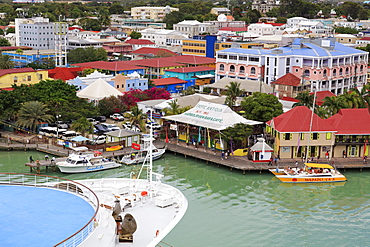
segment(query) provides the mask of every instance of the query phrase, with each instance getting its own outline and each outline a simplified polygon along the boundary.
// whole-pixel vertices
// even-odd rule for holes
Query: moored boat
[[[130,165],[139,164],[144,162],[147,158],[151,158],[153,160],[159,159],[165,152],[165,148],[156,148],[152,143],[153,137],[149,137],[148,135],[144,135],[143,140],[143,144],[139,144],[135,143],[132,144],[132,152],[122,157],[121,162]],[[148,153],[151,148],[151,157],[148,157]]]
[[[313,183],[344,182],[347,180],[346,177],[333,167],[331,165],[327,164],[309,163],[305,163],[305,167],[300,169],[298,168],[287,168],[289,167],[284,168],[284,175],[275,175],[279,180],[285,183]]]
[[[80,173],[98,171],[108,169],[116,168],[122,165],[118,163],[102,156],[101,152],[93,151],[89,151],[87,147],[78,147],[72,149],[73,151],[68,157],[65,161],[59,162],[56,163],[61,172],[66,173]]]

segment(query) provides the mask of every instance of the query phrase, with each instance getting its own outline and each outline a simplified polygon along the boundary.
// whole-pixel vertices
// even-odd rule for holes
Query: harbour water
[[[279,181],[270,173],[247,173],[243,176],[241,172],[226,169],[211,165],[207,165],[203,162],[166,153],[161,160],[154,161],[154,171],[165,175],[163,181],[180,189],[187,196],[189,203],[189,208],[183,219],[163,241],[177,247],[218,246],[222,247],[237,246],[370,246],[370,239],[368,235],[370,220],[370,171],[350,171],[344,172],[348,179],[347,183],[329,184],[304,184],[300,185],[284,184]],[[13,151],[7,152],[0,152],[0,172],[6,172],[29,173],[29,168],[24,165],[31,154],[34,159],[42,159],[45,154],[31,151],[23,152]],[[58,171],[45,173],[49,175],[58,176],[74,180],[88,178],[119,177],[128,177],[131,171],[137,171],[140,166],[122,166],[121,168],[85,174],[63,174]]]

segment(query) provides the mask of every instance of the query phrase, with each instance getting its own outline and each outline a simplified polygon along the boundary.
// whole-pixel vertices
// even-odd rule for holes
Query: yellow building
[[[206,56],[206,52],[207,48],[206,40],[189,39],[185,39],[182,44],[183,50],[182,54],[185,55],[189,55]],[[214,45],[214,55],[218,51],[230,48],[233,46],[237,46],[238,48],[242,48],[247,49],[259,47],[264,48],[264,44],[262,44],[254,42],[216,42]]]
[[[0,70],[0,89],[4,89],[11,88],[13,84],[19,85],[24,84],[35,84],[42,80],[48,79],[48,71],[46,70],[35,70],[32,68],[17,68],[13,69],[8,69]]]

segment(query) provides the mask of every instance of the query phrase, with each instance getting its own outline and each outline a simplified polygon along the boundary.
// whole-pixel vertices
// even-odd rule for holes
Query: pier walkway
[[[186,158],[193,158],[203,161],[207,164],[217,165],[219,167],[223,167],[227,168],[231,171],[235,169],[240,171],[244,174],[251,171],[266,171],[270,168],[276,168],[275,164],[269,167],[267,162],[254,162],[250,160],[245,156],[232,156],[232,155],[222,159],[220,151],[213,151],[200,145],[197,149],[194,145],[187,145],[183,142],[179,142],[172,140],[168,143],[166,143],[162,140],[158,140],[154,143],[156,147],[167,146],[167,152],[171,152],[175,155],[181,154]],[[41,160],[36,165],[36,162],[30,163],[31,162],[24,164],[30,167],[30,172],[35,171],[40,172],[40,167],[51,168],[55,169],[55,164],[50,161],[52,157],[56,156],[56,162],[57,162],[66,158],[72,150],[58,145],[49,144],[27,143],[25,140],[23,143],[19,142],[0,142],[0,150],[35,150],[49,154],[49,161]],[[362,169],[370,168],[370,161],[364,164],[362,158],[358,157],[349,157],[345,158],[331,158],[330,160],[320,159],[319,163],[325,163],[334,164],[335,167],[343,170],[350,169],[358,169],[362,172]],[[125,148],[123,149],[111,152],[107,152],[101,149],[98,151],[102,151],[104,157],[115,159],[118,163],[123,155],[130,154],[132,148]],[[284,159],[282,160],[278,160],[277,164],[278,167],[295,166],[295,162],[298,160],[300,168],[304,165],[301,159]]]

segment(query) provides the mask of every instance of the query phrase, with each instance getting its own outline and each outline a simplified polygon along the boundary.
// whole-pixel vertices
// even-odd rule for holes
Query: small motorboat
[[[143,135],[143,144],[139,144],[135,143],[132,144],[132,152],[122,157],[121,162],[130,165],[139,164],[144,162],[148,155],[149,150],[151,149],[151,153],[152,157],[148,157],[154,160],[159,159],[165,152],[166,148],[156,148],[152,143],[153,137],[151,137],[147,135]]]
[[[68,157],[65,161],[59,162],[56,163],[61,172],[66,173],[80,173],[98,171],[108,169],[116,168],[122,165],[113,161],[107,158],[104,158],[101,154],[101,152],[93,151],[89,151],[87,147],[78,147],[72,149],[73,151]]]
[[[289,167],[284,168],[284,175],[275,175],[279,180],[285,183],[317,183],[340,182],[344,182],[348,179],[337,170],[329,164],[305,163],[305,167],[300,169],[298,168],[287,168]]]
[[[119,150],[123,148],[123,146],[119,145],[115,146],[113,146],[106,148],[106,151],[115,151]]]

